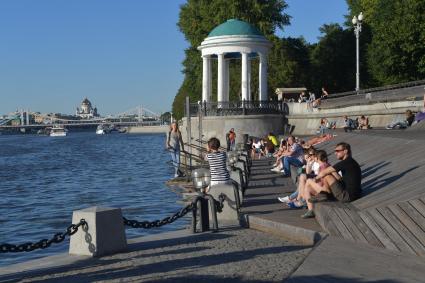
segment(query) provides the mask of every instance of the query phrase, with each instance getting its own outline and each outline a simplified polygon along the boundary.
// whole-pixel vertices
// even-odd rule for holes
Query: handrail
[[[245,115],[279,114],[280,115],[288,113],[289,109],[283,101],[250,101],[242,100],[244,101],[216,102],[191,103],[188,108],[190,108],[185,110],[185,114],[186,118],[189,110],[190,115],[194,117],[198,116],[201,111],[202,116],[222,116]]]
[[[403,83],[385,86],[366,89],[364,89],[357,91],[350,91],[338,93],[334,93],[328,96],[327,99],[339,98],[342,97],[356,95],[364,94],[381,91],[391,90],[395,89],[399,89],[416,86],[425,85],[425,79],[421,80]]]

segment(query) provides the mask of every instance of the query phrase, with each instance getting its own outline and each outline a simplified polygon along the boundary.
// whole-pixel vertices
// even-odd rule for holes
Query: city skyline
[[[172,102],[183,80],[182,64],[185,48],[189,47],[177,25],[180,5],[187,1],[130,1],[120,2],[109,0],[76,1],[68,2],[45,0],[38,1],[22,0],[0,1],[0,26],[8,28],[0,30],[0,34],[3,43],[0,47],[0,114],[6,114],[17,109],[25,109],[45,113],[54,113],[72,114],[86,96],[97,107],[103,116],[120,113],[141,104],[157,113],[170,111]],[[277,32],[278,36],[304,37],[310,43],[317,42],[320,26],[330,22],[343,23],[348,5],[342,0],[312,1],[287,1],[289,7],[285,12],[292,16],[291,25],[286,27],[284,31]],[[325,1],[327,6],[325,11],[321,11]]]

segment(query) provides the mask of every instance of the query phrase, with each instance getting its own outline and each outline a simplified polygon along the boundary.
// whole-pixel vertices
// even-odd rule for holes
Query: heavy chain
[[[220,200],[215,200],[216,210],[219,213],[221,213],[224,206],[224,202],[226,197],[225,196],[223,193],[221,193],[218,198]]]
[[[17,252],[29,252],[38,249],[44,249],[48,247],[53,243],[60,243],[68,236],[75,234],[78,230],[80,226],[85,226],[84,229],[88,228],[87,222],[82,218],[78,224],[72,224],[68,227],[64,233],[58,233],[53,236],[51,240],[43,239],[35,243],[30,242],[22,244],[17,245],[11,244],[0,244],[0,253]]]
[[[196,209],[196,204],[199,199],[202,199],[202,196],[197,196],[190,204],[183,208],[172,216],[171,217],[167,217],[161,220],[156,220],[151,222],[149,221],[142,221],[140,222],[136,220],[129,220],[124,217],[123,216],[124,225],[130,226],[133,228],[142,228],[147,229],[156,227],[160,227],[164,225],[172,223],[178,219],[184,216],[191,211],[195,209]]]

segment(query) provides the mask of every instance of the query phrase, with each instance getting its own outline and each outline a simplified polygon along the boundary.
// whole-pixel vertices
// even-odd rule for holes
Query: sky
[[[189,47],[177,25],[180,5],[185,4],[185,0],[33,0],[0,0],[0,114],[6,114],[19,109],[27,109],[44,113],[57,113],[72,114],[86,96],[103,116],[117,114],[141,106],[157,113],[170,111],[173,100],[183,80],[182,65],[185,48]],[[279,36],[303,37],[310,43],[317,42],[320,26],[326,23],[342,23],[347,12],[346,0],[287,0],[289,7],[285,12],[292,16],[291,25],[286,27],[283,32],[278,32]]]

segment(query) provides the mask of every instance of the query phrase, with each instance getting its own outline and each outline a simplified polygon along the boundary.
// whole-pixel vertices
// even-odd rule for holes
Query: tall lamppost
[[[360,14],[358,16],[354,16],[352,20],[353,25],[354,27],[354,31],[356,38],[356,89],[354,89],[358,92],[360,89],[360,81],[359,62],[359,38],[361,30],[362,21],[363,19],[363,15],[361,11]]]

